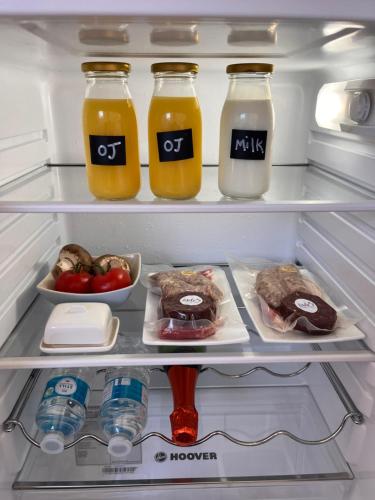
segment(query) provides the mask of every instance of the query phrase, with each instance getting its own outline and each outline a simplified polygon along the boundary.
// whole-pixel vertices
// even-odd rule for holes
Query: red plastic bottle
[[[171,385],[173,395],[174,409],[170,417],[172,432],[172,438],[174,442],[180,445],[185,445],[193,443],[197,440],[198,430],[198,413],[195,407],[195,392],[196,384],[200,370],[199,366],[170,366],[165,368]]]

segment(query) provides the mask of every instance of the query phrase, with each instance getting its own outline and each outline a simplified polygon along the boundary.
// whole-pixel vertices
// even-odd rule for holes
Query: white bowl
[[[139,279],[141,271],[141,254],[137,253],[132,254],[122,255],[126,259],[129,264],[133,282],[130,286],[116,290],[100,293],[86,293],[88,294],[62,292],[54,290],[55,284],[55,280],[50,272],[37,286],[39,293],[52,303],[56,304],[72,302],[98,302],[107,304],[113,307],[122,305],[128,298],[133,290]]]

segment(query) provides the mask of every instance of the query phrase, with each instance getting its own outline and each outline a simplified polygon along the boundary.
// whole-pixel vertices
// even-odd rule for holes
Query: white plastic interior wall
[[[153,85],[150,64],[158,60],[183,59],[199,62],[200,67],[197,88],[204,124],[204,164],[213,165],[218,161],[219,118],[227,87],[226,64],[251,60],[275,63],[272,87],[276,124],[273,157],[274,169],[283,168],[284,182],[302,186],[308,199],[374,200],[375,186],[373,162],[375,150],[373,137],[320,128],[315,121],[316,98],[323,83],[375,78],[374,24],[370,22],[303,20],[259,20],[241,18],[209,20],[183,19],[177,23],[167,19],[142,19],[113,16],[107,18],[17,15],[4,15],[0,22],[0,181],[7,196],[9,183],[47,164],[84,164],[80,114],[85,84],[79,65],[86,60],[102,59],[127,60],[133,65],[129,83],[138,117],[141,160],[147,165],[147,113]],[[375,261],[374,256],[375,212],[344,213],[331,211],[326,213],[208,214],[96,214],[0,213],[0,324],[2,331],[10,333],[35,297],[34,286],[52,264],[61,245],[71,240],[88,247],[94,255],[106,252],[141,251],[145,262],[225,262],[227,255],[247,256],[251,255],[283,260],[299,260],[328,283],[338,286],[344,303],[356,307],[362,314],[361,328],[366,332],[368,346],[375,347]],[[336,368],[357,404],[365,414],[367,423],[341,435],[338,443],[356,475],[368,478],[354,483],[345,497],[338,484],[330,498],[364,499],[373,486],[374,468],[372,457],[375,441],[373,404],[375,377],[373,364],[338,364]],[[0,435],[0,482],[7,488],[25,456],[25,447],[18,435]],[[341,409],[335,406],[318,366],[306,378],[330,425],[337,422]],[[27,371],[7,372],[0,379],[0,421],[5,419],[27,375]],[[50,183],[43,181],[38,184],[20,183],[25,199],[47,200],[52,196]],[[53,187],[65,192],[86,193],[87,187],[71,185],[68,172],[61,175],[53,166],[50,175],[58,177]],[[199,44],[173,45],[174,31],[183,31],[188,38],[198,32]],[[290,490],[289,498],[299,498],[302,490]],[[255,488],[251,494],[247,498],[258,498]],[[108,2],[108,9],[114,9],[113,2]],[[32,493],[22,498],[35,498]]]

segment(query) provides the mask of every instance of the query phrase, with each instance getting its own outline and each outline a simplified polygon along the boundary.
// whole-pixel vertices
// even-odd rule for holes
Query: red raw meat
[[[187,328],[177,329],[165,328],[160,331],[159,337],[164,340],[181,340],[202,339],[206,338],[215,334],[216,330],[216,326],[212,324],[208,326],[199,328],[191,329]]]

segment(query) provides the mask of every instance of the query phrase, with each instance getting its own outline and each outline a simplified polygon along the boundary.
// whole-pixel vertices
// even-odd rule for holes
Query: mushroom
[[[94,273],[99,274],[107,272],[113,268],[120,268],[129,272],[131,272],[130,267],[128,263],[124,257],[110,254],[105,254],[95,259],[93,265]]]
[[[60,251],[58,260],[54,266],[52,270],[52,276],[56,279],[64,272],[69,270],[73,270],[79,264],[86,270],[92,269],[91,268],[93,260],[90,254],[82,247],[76,244],[68,244],[63,247]]]

